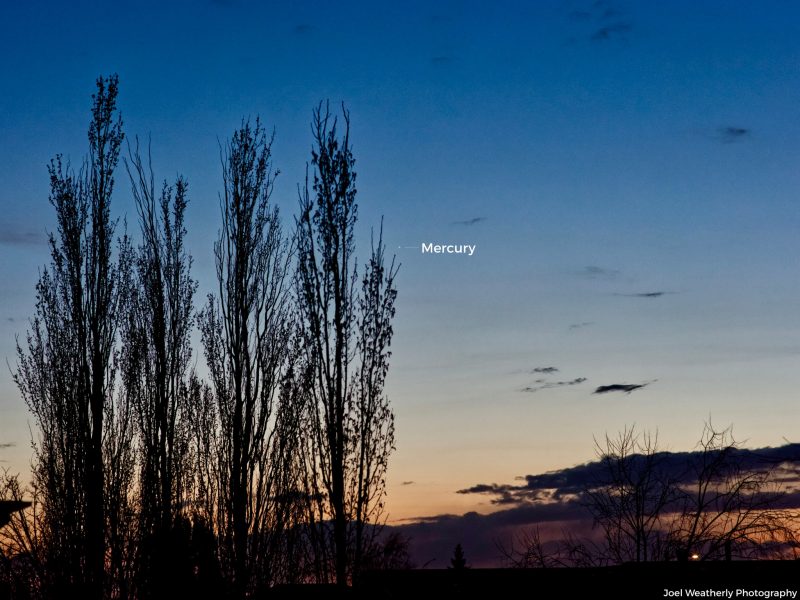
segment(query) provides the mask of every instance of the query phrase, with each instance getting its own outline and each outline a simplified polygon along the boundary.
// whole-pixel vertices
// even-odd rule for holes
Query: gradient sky
[[[55,227],[45,164],[59,151],[78,164],[84,152],[93,81],[99,74],[119,73],[124,128],[129,138],[151,136],[156,176],[173,178],[179,171],[189,179],[188,238],[203,296],[212,284],[211,242],[218,228],[219,140],[228,137],[244,115],[259,115],[276,133],[274,160],[281,172],[273,195],[288,221],[297,207],[296,189],[309,158],[311,110],[319,100],[345,101],[352,114],[363,257],[370,227],[384,217],[386,240],[402,262],[389,392],[397,416],[397,449],[389,469],[391,520],[438,513],[493,510],[484,498],[454,493],[479,482],[502,482],[583,462],[593,457],[593,438],[634,423],[655,430],[669,450],[691,450],[706,418],[728,426],[752,446],[774,446],[796,438],[800,415],[800,264],[800,6],[792,2],[617,2],[613,0],[518,2],[258,2],[246,0],[187,2],[5,2],[0,23],[0,353],[11,365],[0,372],[0,443],[0,465],[27,471],[32,422],[12,381],[15,333],[23,335],[34,306],[36,273],[49,259],[44,235]],[[412,247],[424,242],[477,244],[475,256],[429,256]],[[120,168],[113,212],[136,224],[127,177]],[[653,382],[632,394],[591,394],[599,385]],[[523,391],[581,377],[585,383]],[[536,367],[556,367],[556,374],[533,374]]]

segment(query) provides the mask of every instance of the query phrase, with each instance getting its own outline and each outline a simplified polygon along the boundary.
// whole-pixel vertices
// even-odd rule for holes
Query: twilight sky
[[[116,72],[120,77],[120,104],[127,136],[151,137],[157,178],[183,173],[189,179],[188,239],[203,297],[212,285],[212,242],[218,228],[219,140],[228,137],[244,115],[258,115],[275,130],[274,163],[281,171],[273,196],[288,222],[297,207],[296,189],[309,158],[311,109],[323,98],[350,108],[359,181],[361,252],[365,257],[369,231],[384,216],[385,238],[402,263],[389,392],[397,417],[397,449],[389,469],[391,521],[426,515],[496,510],[485,497],[455,492],[480,483],[511,483],[517,477],[580,464],[593,456],[593,437],[633,424],[657,430],[671,450],[690,450],[708,417],[758,448],[796,440],[800,416],[800,235],[800,6],[791,2],[617,2],[613,0],[517,2],[258,2],[250,0],[55,3],[36,1],[4,4],[0,26],[0,354],[11,366],[0,371],[0,461],[14,470],[27,471],[31,421],[13,383],[14,335],[24,333],[33,311],[37,270],[49,260],[45,234],[54,228],[45,164],[59,151],[77,164],[85,151],[90,102],[96,76]],[[127,176],[120,167],[113,212],[136,225]],[[421,243],[476,244],[474,256],[420,254]],[[592,394],[599,385],[645,384],[633,393]]]

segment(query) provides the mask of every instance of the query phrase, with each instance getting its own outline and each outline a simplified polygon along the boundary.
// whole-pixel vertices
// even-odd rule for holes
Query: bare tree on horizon
[[[780,465],[772,464],[765,460],[756,465],[746,464],[740,443],[733,436],[732,427],[717,429],[708,421],[704,426],[695,455],[686,469],[691,483],[681,487],[680,509],[671,533],[671,541],[680,557],[685,559],[694,554],[701,560],[744,558],[768,554],[774,545],[796,547],[797,541],[791,524],[796,516],[779,505],[786,493],[785,488],[779,484],[776,472]]]
[[[603,468],[603,476],[586,487],[586,504],[595,522],[602,530],[608,553],[614,562],[644,562],[664,558],[667,524],[667,509],[678,497],[678,478],[665,467],[666,453],[660,448],[657,433],[640,433],[632,426],[624,428],[616,437],[606,435],[603,442],[596,442],[596,455]]]

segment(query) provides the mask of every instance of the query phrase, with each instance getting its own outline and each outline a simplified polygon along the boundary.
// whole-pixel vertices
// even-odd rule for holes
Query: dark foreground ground
[[[729,598],[733,600],[749,598],[800,599],[800,561],[735,561],[706,563],[651,563],[598,568],[516,569],[419,570],[372,572],[365,574],[358,589],[351,590],[345,598],[422,600],[429,597],[442,599],[468,597],[492,599],[513,593],[522,598],[578,600],[596,598],[643,600],[667,598]],[[275,590],[271,598],[315,599],[340,597],[334,589],[312,586],[300,586]]]

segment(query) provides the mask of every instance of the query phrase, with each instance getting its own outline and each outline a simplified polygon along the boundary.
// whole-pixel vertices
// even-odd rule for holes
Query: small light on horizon
[[[691,560],[699,560],[700,557],[698,553],[697,555],[696,553],[691,555]]]

